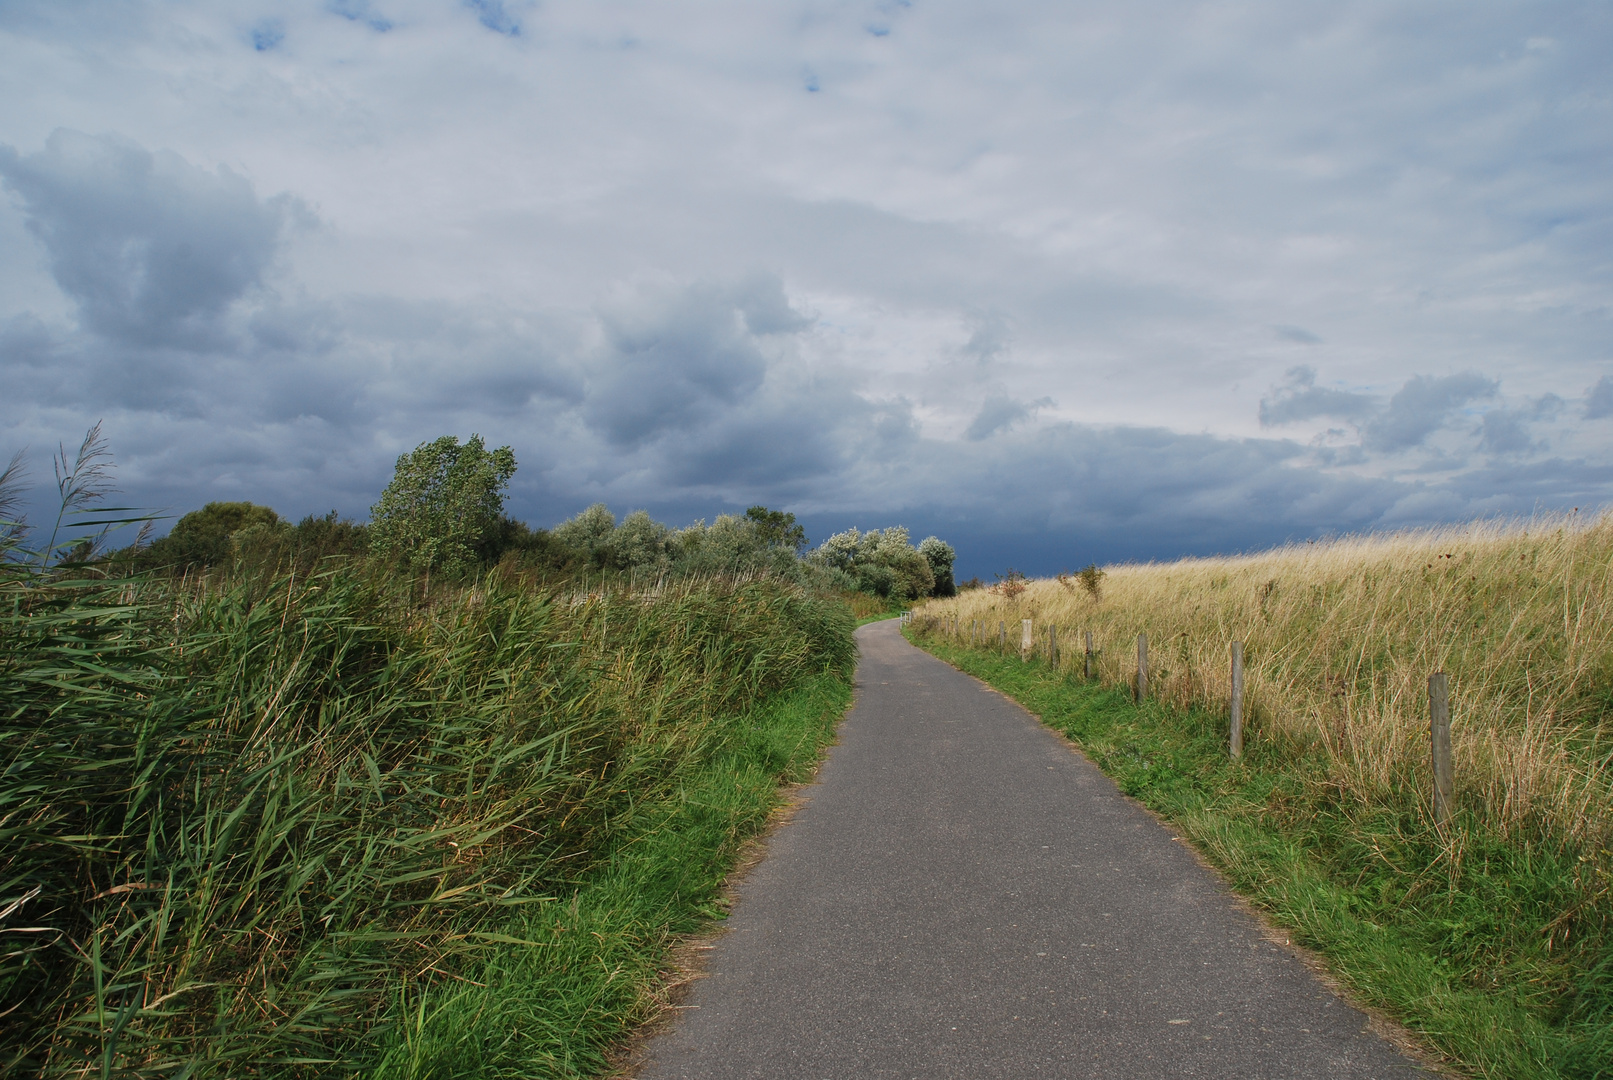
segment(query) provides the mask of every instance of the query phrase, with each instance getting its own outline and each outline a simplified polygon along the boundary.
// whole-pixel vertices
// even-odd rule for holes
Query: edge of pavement
[[[800,810],[811,800],[811,789],[817,785],[819,773],[830,752],[840,742],[839,725],[858,703],[861,685],[854,681],[851,701],[834,724],[832,736],[825,744],[807,779],[779,786],[778,803],[769,813],[767,822],[759,832],[742,842],[732,868],[724,878],[717,901],[726,917],[713,919],[700,929],[680,937],[668,951],[661,970],[661,980],[655,990],[656,1014],[633,1030],[609,1055],[610,1066],[599,1080],[632,1080],[648,1062],[648,1045],[675,1022],[694,984],[708,975],[707,961],[716,941],[728,932],[730,925],[726,916],[736,901],[738,890],[752,871],[767,857],[771,843],[779,832],[791,824]]]
[[[1380,1008],[1361,1000],[1360,995],[1335,975],[1323,954],[1293,941],[1293,932],[1276,923],[1271,913],[1255,904],[1232,884],[1228,876],[1185,836],[1174,822],[1116,785],[1119,794],[1166,829],[1174,841],[1184,847],[1202,869],[1209,873],[1237,907],[1251,917],[1269,942],[1291,953],[1316,977],[1323,987],[1367,1018],[1370,1029],[1422,1068],[1439,1077],[1461,1078],[1469,1076],[1412,1029],[1405,1027]],[[987,691],[1005,698],[1052,734],[1069,751],[1084,758],[1113,783],[1112,778],[1085,754],[1079,745],[1017,699],[962,668],[916,644],[903,634],[909,645],[971,679]]]

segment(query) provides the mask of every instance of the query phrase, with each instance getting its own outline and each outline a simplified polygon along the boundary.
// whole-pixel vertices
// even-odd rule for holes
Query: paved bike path
[[[1018,705],[906,643],[893,620],[861,627],[857,701],[805,804],[740,886],[731,916],[674,1025],[649,1044],[643,1080],[1068,1077],[1383,1078],[1419,1075],[1412,1064],[1365,1026],[1365,1018],[1326,990],[1297,958],[1265,938],[1256,923],[1171,834]]]

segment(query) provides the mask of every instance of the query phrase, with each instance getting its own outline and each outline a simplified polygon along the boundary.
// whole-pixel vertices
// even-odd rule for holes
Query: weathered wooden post
[[[1431,675],[1428,682],[1430,704],[1432,761],[1434,778],[1433,797],[1433,809],[1436,822],[1447,822],[1454,811],[1454,775],[1451,753],[1448,681],[1444,672],[1438,672]]]
[[[1006,652],[1006,620],[1000,620],[1000,637],[999,646],[1000,652]]]
[[[1147,641],[1146,634],[1139,634],[1137,641],[1137,654],[1136,699],[1139,703],[1146,698],[1148,691],[1147,652]]]
[[[1085,631],[1084,671],[1083,678],[1090,681],[1092,677],[1093,651],[1093,636],[1091,631]]]
[[[1243,649],[1241,641],[1232,641],[1231,646],[1231,686],[1230,709],[1230,753],[1233,758],[1241,757],[1243,741],[1242,719],[1243,699]]]
[[[1022,632],[1020,649],[1022,661],[1028,660],[1033,650],[1033,638],[1032,619],[1022,619]]]
[[[1053,623],[1048,626],[1048,661],[1051,668],[1056,672],[1058,668],[1058,646],[1056,634],[1056,627]]]

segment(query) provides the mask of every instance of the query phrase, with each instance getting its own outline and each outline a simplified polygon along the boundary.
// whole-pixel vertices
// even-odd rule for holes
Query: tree
[[[953,569],[956,553],[952,545],[931,535],[919,544],[917,551],[928,561],[934,581],[933,596],[952,596],[956,594]]]
[[[905,602],[936,594],[937,579],[931,555],[946,562],[947,582],[950,586],[951,547],[932,537],[927,542],[929,552],[913,548],[907,527],[893,526],[887,529],[862,532],[854,528],[830,537],[808,556],[817,564],[849,576],[861,591]]]
[[[789,549],[793,553],[798,554],[808,545],[804,527],[797,523],[795,514],[769,510],[766,506],[756,505],[746,509],[745,518],[754,523],[758,537],[769,546]]]
[[[611,548],[613,560],[618,568],[632,571],[657,573],[666,571],[670,566],[670,544],[671,530],[663,524],[652,519],[646,510],[638,510],[628,515],[615,529],[611,535]]]
[[[496,526],[502,514],[506,488],[517,467],[512,450],[507,446],[488,451],[481,437],[475,434],[462,446],[453,435],[422,444],[397,460],[394,478],[371,509],[370,550],[378,555],[404,560],[416,571],[434,570],[451,575],[467,572],[476,562],[476,550],[486,532]]]
[[[557,541],[581,557],[587,566],[597,569],[609,568],[612,560],[612,542],[616,524],[615,516],[604,503],[596,503],[555,527],[552,534]]]

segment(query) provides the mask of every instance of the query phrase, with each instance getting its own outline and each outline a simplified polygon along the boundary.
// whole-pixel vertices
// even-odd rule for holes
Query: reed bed
[[[1425,804],[1430,785],[1427,677],[1443,670],[1451,683],[1453,749],[1460,799],[1466,810],[1505,835],[1595,850],[1610,845],[1613,805],[1613,514],[1598,516],[1485,522],[1291,545],[1259,554],[1107,567],[1095,596],[1074,577],[1026,582],[1024,590],[980,590],[925,604],[918,616],[937,632],[956,619],[958,639],[968,642],[972,623],[988,626],[986,647],[999,648],[999,625],[1007,622],[1010,648],[1018,650],[1021,619],[1034,620],[1036,648],[1044,652],[1049,624],[1062,636],[1061,667],[1081,670],[1085,632],[1095,635],[1097,679],[1129,686],[1136,676],[1136,635],[1146,633],[1150,647],[1150,693],[1178,706],[1225,710],[1230,696],[1229,644],[1245,642],[1247,734],[1294,753],[1325,755],[1328,783],[1361,803]]]
[[[559,596],[496,580],[419,596],[419,586],[334,561],[316,574],[113,580],[8,561],[0,581],[0,1072],[10,1076],[348,1076],[396,1049],[402,1014],[439,986],[473,985],[490,955],[532,945],[508,928],[559,906],[679,790],[680,782],[753,728],[752,711],[785,690],[826,674],[845,680],[855,659],[849,612],[776,581],[705,582]],[[562,1029],[555,1076],[582,1069]]]

